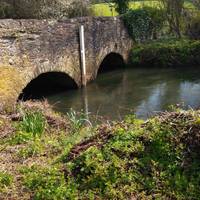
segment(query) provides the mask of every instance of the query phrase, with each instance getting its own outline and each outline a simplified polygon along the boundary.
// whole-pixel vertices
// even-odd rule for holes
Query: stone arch
[[[24,100],[42,98],[48,95],[58,92],[65,91],[71,89],[78,88],[79,86],[78,84],[68,73],[60,71],[48,71],[39,74],[35,76],[27,83],[25,85],[21,92],[21,93],[18,98],[18,100]]]
[[[101,58],[99,63],[98,64],[96,74],[96,76],[98,72],[99,73],[107,71],[111,71],[112,70],[117,69],[124,66],[126,64],[126,60],[125,60],[123,55],[122,54],[118,52],[113,51],[108,53],[102,58]]]

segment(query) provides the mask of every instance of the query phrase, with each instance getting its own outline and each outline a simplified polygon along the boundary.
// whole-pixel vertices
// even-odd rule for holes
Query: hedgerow
[[[132,50],[131,57],[131,64],[132,64],[136,66],[155,67],[163,67],[184,66],[193,65],[197,66],[200,65],[200,41],[196,40],[186,40],[182,39],[184,40],[175,40],[157,41],[149,43],[139,44],[135,46]]]

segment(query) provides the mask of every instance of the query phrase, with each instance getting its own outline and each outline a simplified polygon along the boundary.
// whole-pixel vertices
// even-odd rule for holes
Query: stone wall
[[[109,53],[114,52],[122,55],[126,62],[132,45],[132,41],[129,37],[127,31],[122,22],[119,18],[97,17],[86,17],[62,21],[52,20],[11,20],[13,19],[0,20],[0,74],[3,69],[8,68],[13,68],[18,74],[19,78],[21,81],[20,88],[15,88],[16,94],[12,94],[17,97],[22,90],[28,83],[39,75],[46,72],[63,72],[70,76],[75,81],[78,86],[81,86],[80,48],[79,43],[79,29],[80,25],[84,25],[85,29],[86,60],[87,76],[87,82],[95,79],[100,65],[103,60]],[[1,94],[1,88],[0,90],[0,97],[7,94]]]

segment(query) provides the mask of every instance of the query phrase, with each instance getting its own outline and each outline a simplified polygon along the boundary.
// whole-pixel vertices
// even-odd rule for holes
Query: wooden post
[[[82,25],[81,24],[79,32],[80,38],[80,47],[81,61],[82,77],[82,85],[85,86],[86,86],[87,81],[86,76],[87,75],[86,68],[86,64],[85,49],[85,43],[84,30],[84,26]]]

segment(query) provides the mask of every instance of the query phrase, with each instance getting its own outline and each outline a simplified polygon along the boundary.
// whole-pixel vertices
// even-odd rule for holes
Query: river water
[[[145,119],[152,115],[154,115],[158,112],[167,110],[169,106],[179,104],[186,109],[191,108],[196,109],[200,107],[200,68],[190,68],[184,69],[180,68],[176,69],[137,69],[132,69],[128,68],[100,74],[94,82],[89,83],[85,89],[77,89],[71,90],[47,97],[48,101],[54,106],[55,110],[64,113],[68,112],[71,108],[77,111],[83,110],[82,111],[91,113],[92,115],[101,116],[107,119],[121,119],[126,115],[135,113],[137,117]]]

